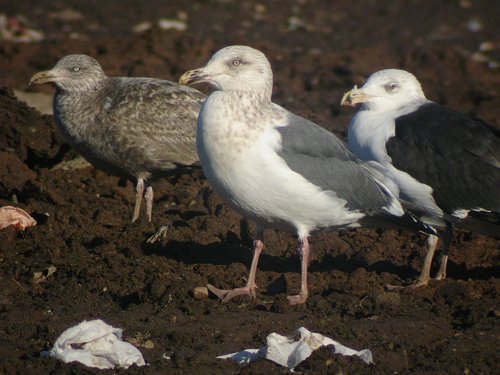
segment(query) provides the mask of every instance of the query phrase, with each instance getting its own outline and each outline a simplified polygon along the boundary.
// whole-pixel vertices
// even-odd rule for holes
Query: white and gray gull
[[[264,228],[274,228],[297,233],[301,260],[301,288],[299,294],[288,297],[290,304],[304,303],[308,297],[307,276],[309,257],[308,235],[314,230],[347,228],[362,226],[420,228],[419,224],[404,212],[399,202],[382,182],[374,178],[367,164],[360,164],[344,143],[327,130],[272,103],[271,99],[273,80],[271,66],[265,55],[258,50],[245,46],[231,46],[218,51],[204,67],[186,72],[179,78],[182,85],[206,82],[215,89],[203,105],[198,119],[197,146],[201,164],[207,179],[216,192],[235,210],[256,223],[256,237],[253,244],[254,254],[246,286],[230,290],[221,290],[209,285],[210,290],[224,301],[243,295],[256,296],[255,278],[259,256],[263,248]]]
[[[77,54],[64,56],[51,70],[36,73],[29,82],[39,84],[51,82],[57,87],[54,97],[54,118],[63,138],[81,155],[96,167],[114,175],[137,180],[135,206],[132,223],[138,218],[146,180],[180,170],[184,167],[195,165],[198,161],[195,142],[197,116],[205,95],[192,88],[165,80],[150,78],[128,77],[110,77],[105,74],[100,65],[95,59],[86,55]],[[153,189],[148,185],[145,196],[149,221],[151,221],[153,200]]]
[[[440,230],[444,248],[437,279],[445,278],[448,255],[454,226],[489,235],[500,235],[500,133],[479,119],[475,119],[426,99],[420,84],[412,74],[403,70],[387,69],[372,74],[362,88],[355,87],[344,94],[341,105],[362,105],[353,118],[348,128],[348,141],[350,148],[360,159],[377,161],[384,166],[386,175],[398,184],[401,199],[416,204],[424,209],[423,215],[428,214],[441,219],[435,224]],[[438,240],[436,236],[430,235],[428,242],[428,250],[420,277],[411,287],[426,285],[430,277],[430,268]]]

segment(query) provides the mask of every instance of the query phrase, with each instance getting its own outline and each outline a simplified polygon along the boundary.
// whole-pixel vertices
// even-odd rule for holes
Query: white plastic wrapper
[[[122,340],[122,329],[112,327],[101,320],[94,320],[90,321],[84,321],[79,324],[64,331],[58,339],[50,351],[42,353],[42,355],[49,355],[66,363],[75,362],[79,362],[87,366],[102,369],[112,369],[116,366],[127,368],[133,364],[142,366],[146,364],[140,351],[131,344]]]
[[[309,357],[313,351],[323,346],[333,346],[335,354],[341,354],[347,356],[358,356],[367,364],[373,363],[372,354],[369,349],[358,351],[346,347],[330,338],[317,333],[313,333],[301,326],[295,333],[289,336],[283,336],[276,333],[269,334],[266,339],[267,344],[259,349],[247,349],[240,352],[219,356],[216,358],[223,359],[230,358],[241,364],[247,363],[261,359],[267,359],[288,368],[293,369],[300,363]]]

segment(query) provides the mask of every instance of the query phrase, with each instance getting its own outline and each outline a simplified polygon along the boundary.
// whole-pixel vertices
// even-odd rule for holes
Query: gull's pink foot
[[[405,286],[389,285],[391,284],[386,285],[386,289],[391,291],[394,290],[411,289],[415,289],[423,286],[428,285],[429,278],[425,279],[423,279],[419,278],[410,284]]]
[[[256,290],[257,286],[255,282],[255,279],[258,261],[264,245],[262,241],[263,235],[263,228],[257,228],[256,238],[253,243],[254,252],[247,283],[246,287],[237,288],[230,290],[225,290],[219,289],[209,284],[207,286],[208,290],[220,298],[222,302],[226,302],[238,296],[243,296],[248,295],[252,297],[256,297]]]
[[[296,305],[305,303],[307,301],[308,295],[306,294],[302,294],[301,292],[301,294],[289,296],[287,298],[289,301],[290,305]]]
[[[256,297],[255,287],[252,288],[248,286],[227,290],[219,289],[212,285],[208,284],[207,287],[209,291],[215,295],[224,302],[226,302],[238,296],[243,296],[247,295],[252,297]]]

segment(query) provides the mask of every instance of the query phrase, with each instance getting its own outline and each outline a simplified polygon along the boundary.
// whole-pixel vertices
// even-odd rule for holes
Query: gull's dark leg
[[[310,249],[308,240],[307,236],[302,236],[304,237],[299,238],[299,250],[301,261],[301,289],[299,294],[290,296],[287,297],[291,305],[293,305],[305,303],[308,297],[308,291],[307,278],[309,261],[309,257]]]
[[[144,190],[144,180],[140,177],[137,182],[136,189],[136,198],[133,216],[132,219],[132,223],[134,223],[137,219],[139,215],[140,211],[141,203]]]
[[[146,191],[145,198],[146,202],[147,214],[149,221],[150,223],[152,219],[152,215],[153,199],[154,195],[152,186],[148,186]]]
[[[253,250],[254,252],[249,274],[246,286],[240,288],[236,288],[231,290],[225,290],[219,289],[211,285],[207,285],[208,289],[214,294],[220,298],[224,303],[238,296],[246,295],[250,295],[252,297],[256,297],[256,290],[257,286],[255,280],[258,262],[259,258],[264,246],[263,241],[263,229],[258,226],[255,240],[253,242]]]

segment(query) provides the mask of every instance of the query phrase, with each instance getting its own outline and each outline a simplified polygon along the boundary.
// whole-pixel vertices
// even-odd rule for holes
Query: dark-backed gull
[[[500,133],[479,119],[475,119],[426,99],[419,82],[412,74],[403,70],[389,69],[372,74],[362,88],[356,88],[344,94],[342,105],[362,105],[349,125],[348,136],[349,147],[360,159],[377,161],[385,167],[386,175],[397,183],[400,191],[399,198],[424,208],[424,213],[442,218],[435,225],[441,228],[440,236],[443,241],[444,250],[437,279],[443,279],[446,275],[446,267],[454,226],[490,235],[500,235]],[[430,269],[438,238],[431,235],[428,241],[428,251],[420,277],[411,287],[426,285],[429,281]]]

